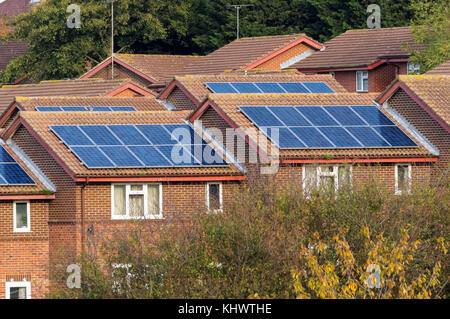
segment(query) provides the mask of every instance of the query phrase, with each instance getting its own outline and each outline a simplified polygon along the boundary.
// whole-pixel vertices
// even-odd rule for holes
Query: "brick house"
[[[304,73],[326,73],[333,74],[336,80],[350,92],[364,93],[369,92],[382,92],[397,76],[419,71],[419,66],[408,62],[409,54],[403,45],[407,45],[415,49],[420,47],[413,41],[410,27],[400,27],[398,28],[389,28],[350,30],[326,42],[323,49],[291,66]]]
[[[272,36],[248,38],[241,38],[230,43],[205,56],[150,55],[136,54],[114,54],[114,79],[131,78],[145,87],[149,87],[159,92],[173,77],[191,74],[218,74],[228,70],[245,69],[281,70],[321,49],[321,44],[303,34],[296,35]],[[80,78],[98,77],[105,79],[112,79],[111,58],[108,58],[84,74]]]
[[[433,173],[437,179],[443,174],[448,174],[450,158],[450,76],[434,74],[431,71],[431,75],[418,75],[400,76],[376,99],[382,106],[394,110],[423,135],[439,152],[439,162],[434,165]],[[441,66],[442,71],[448,70],[448,61],[445,65]]]

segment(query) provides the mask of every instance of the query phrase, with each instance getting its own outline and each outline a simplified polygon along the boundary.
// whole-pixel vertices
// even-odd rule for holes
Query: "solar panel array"
[[[35,184],[31,178],[6,150],[2,145],[0,148],[0,185],[26,185]]]
[[[204,84],[214,93],[284,93],[335,93],[325,82],[210,82]]]
[[[280,148],[363,148],[380,147],[413,147],[417,145],[374,105],[363,105],[361,106],[242,106],[238,108]],[[278,132],[273,131],[276,127]]]
[[[227,164],[206,142],[187,125],[179,124],[155,124],[153,125],[70,125],[50,126],[50,128],[88,168],[133,168],[156,167],[192,166],[226,166]]]
[[[35,110],[42,112],[77,112],[86,111],[105,112],[109,112],[130,111],[135,111],[137,110],[133,107],[129,106],[95,106],[91,107],[87,106],[38,106]]]

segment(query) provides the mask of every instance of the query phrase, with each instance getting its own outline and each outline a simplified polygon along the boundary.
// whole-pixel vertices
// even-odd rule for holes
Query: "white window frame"
[[[419,63],[411,62],[407,62],[407,74],[418,74],[420,71],[420,65]],[[410,66],[412,66],[411,70],[410,72]]]
[[[164,219],[163,212],[163,192],[162,183],[115,183],[111,185],[111,220],[122,220],[145,219]],[[125,186],[125,197],[126,214],[123,216],[115,215],[114,208],[114,186]],[[148,185],[159,185],[159,214],[157,215],[148,213]],[[134,195],[133,194],[144,195],[144,216],[130,216],[129,207],[129,195]],[[143,191],[131,191],[131,185],[143,185]]]
[[[369,88],[369,72],[368,70],[364,70],[362,71],[356,71],[356,91],[359,92],[363,93],[368,92]],[[367,79],[367,90],[364,90],[364,84],[363,86],[364,80],[365,79]],[[362,74],[361,77],[361,83],[358,82],[358,74]],[[368,74],[364,77],[364,73]]]
[[[10,299],[10,288],[26,288],[26,299],[31,299],[31,282],[27,281],[10,281],[5,283],[5,299]]]
[[[315,164],[306,164],[308,165],[303,165],[302,170],[302,182],[303,192],[307,191],[306,178],[306,167],[309,166],[314,166],[316,170],[316,187],[319,188],[320,186],[320,177],[323,176],[331,176],[335,178],[334,181],[334,187],[335,191],[338,191],[340,186],[339,185],[339,167],[348,167],[350,176],[349,181],[350,181],[350,185],[353,185],[353,174],[352,170],[353,166],[352,165],[340,164],[328,164],[330,165],[324,164],[317,165]],[[332,166],[333,168],[333,172],[322,172],[319,167],[323,167],[325,166]]]
[[[411,164],[401,163],[399,163],[395,165],[395,195],[401,195],[403,194],[402,190],[399,189],[398,180],[398,170],[399,166],[407,166],[408,168],[408,173],[407,171],[408,177],[408,188],[406,192],[408,195],[411,191],[412,179],[412,168]]]
[[[22,233],[31,232],[31,228],[30,209],[30,202],[28,201],[14,201],[13,204],[13,232],[16,233]],[[26,228],[17,228],[17,224],[16,223],[17,219],[16,214],[16,204],[21,204],[20,203],[24,204],[23,203],[27,204],[27,221],[28,223]]]
[[[208,182],[206,185],[206,205],[208,212],[216,213],[218,212],[222,212],[223,210],[223,200],[222,183],[220,182]],[[209,188],[211,184],[215,184],[219,185],[219,202],[220,208],[218,209],[213,209],[215,210],[210,209],[209,192]]]

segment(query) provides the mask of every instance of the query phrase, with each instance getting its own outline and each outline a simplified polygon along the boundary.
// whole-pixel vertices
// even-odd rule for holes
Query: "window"
[[[420,65],[418,63],[408,62],[407,65],[407,74],[418,74],[420,70]]]
[[[208,210],[213,212],[217,212],[222,210],[222,184],[220,183],[207,183],[206,192],[206,201]]]
[[[6,289],[5,294],[5,298],[8,299],[31,299],[31,283],[27,281],[18,282],[14,282],[12,281],[10,282],[6,282],[5,285]]]
[[[143,218],[158,219],[163,218],[162,213],[162,184],[114,184],[112,187],[112,219],[139,219]]]
[[[368,92],[368,71],[357,71],[356,74],[356,91],[359,92]]]
[[[306,194],[317,188],[331,188],[336,191],[345,187],[351,185],[351,166],[343,165],[305,165],[303,169],[303,189]]]
[[[411,188],[411,165],[407,164],[397,164],[395,167],[395,194],[398,195],[409,193]]]
[[[13,205],[13,220],[14,226],[13,231],[16,232],[29,232],[31,231],[30,224],[30,203],[26,201],[20,202],[14,202]]]

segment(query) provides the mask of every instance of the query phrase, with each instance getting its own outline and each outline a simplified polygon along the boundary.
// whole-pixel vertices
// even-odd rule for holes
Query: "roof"
[[[303,106],[332,105],[373,105],[374,94],[360,95],[353,93],[347,93],[343,94],[243,94],[239,95],[235,94],[209,94],[209,100],[204,105],[210,102],[220,109],[236,126],[244,130],[250,128],[256,128],[248,118],[239,110],[238,106],[254,106],[267,105],[280,106],[299,105]],[[294,158],[313,159],[322,158],[326,155],[335,158],[344,158],[348,159],[365,158],[422,157],[433,156],[419,143],[406,132],[404,132],[420,146],[416,148],[367,148],[325,149],[280,149],[279,154],[281,158]],[[198,115],[198,110],[191,113],[191,120],[196,119]],[[388,114],[382,110],[397,126],[402,127]],[[267,149],[272,149],[268,145]]]
[[[444,126],[449,128],[450,118],[450,76],[442,75],[400,75],[397,80],[380,95],[377,99],[381,103],[388,99],[396,90],[399,86],[404,88],[411,93],[422,101],[427,105],[430,111],[440,119]]]
[[[186,66],[199,60],[203,57],[197,56],[169,55],[143,54],[115,54],[114,56],[126,63],[156,80],[156,82],[168,81],[177,75],[183,75],[185,74],[184,70]]]
[[[164,111],[167,109],[162,105],[153,97],[102,97],[72,97],[16,97],[16,101],[20,109],[26,111],[35,111],[37,106],[132,106],[138,111]]]
[[[81,163],[79,159],[66,147],[54,133],[49,130],[49,126],[54,125],[86,125],[91,124],[102,125],[127,124],[131,125],[136,124],[185,124],[184,120],[190,112],[184,111],[152,111],[150,112],[46,112],[21,112],[20,117],[37,135],[45,145],[49,149],[53,152],[76,177],[105,177],[156,176],[160,177],[175,176],[207,176],[211,175],[216,176],[242,175],[234,166],[220,167],[186,167],[156,168],[118,168],[96,169],[89,169]]]
[[[347,92],[332,76],[327,74],[319,75],[305,75],[295,70],[289,70],[287,71],[274,71],[270,72],[254,71],[243,71],[224,73],[216,75],[190,75],[182,77],[176,77],[173,83],[173,87],[170,85],[160,94],[159,98],[165,98],[171,91],[178,84],[188,91],[196,99],[198,103],[205,99],[212,92],[203,84],[209,82],[294,82],[319,81],[324,82],[330,86],[336,93],[345,93]]]
[[[0,3],[0,17],[10,17],[8,18],[14,17],[22,13],[26,13],[36,4],[32,4],[30,0],[5,0],[4,2]]]
[[[33,180],[36,183],[32,185],[6,185],[0,184],[0,195],[11,194],[19,194],[23,195],[28,194],[35,194],[33,195],[42,194],[47,194],[49,191],[39,180],[36,176],[13,151],[7,144],[4,144],[3,140],[0,140],[0,144],[14,159],[25,171]]]
[[[450,75],[450,60],[448,60],[448,61],[439,65],[433,69],[427,72],[426,75],[433,75],[437,74],[446,75]]]
[[[189,65],[184,70],[185,74],[211,74],[223,72],[227,70],[238,69],[243,69],[277,51],[295,42],[302,43],[302,42],[320,49],[321,44],[315,41],[303,34],[294,34],[292,35],[283,35],[242,38],[238,39],[218,49],[196,62]]]
[[[300,70],[338,68],[366,67],[386,58],[408,58],[409,54],[401,45],[406,42],[416,49],[417,45],[413,41],[410,27],[399,27],[397,28],[385,28],[371,29],[349,30],[325,43],[325,49],[314,53],[310,56],[292,65],[291,68],[296,68]]]
[[[0,88],[0,113],[3,113],[10,105],[14,100],[16,96],[87,96],[103,96],[129,83],[129,80],[105,80],[90,79],[86,80],[68,80],[48,81],[44,81],[38,84],[14,85],[6,85]]]
[[[25,42],[20,41],[16,40],[11,40],[7,42],[0,42],[0,70],[5,70],[7,66],[10,62],[16,58],[25,54],[28,50],[28,44]]]

